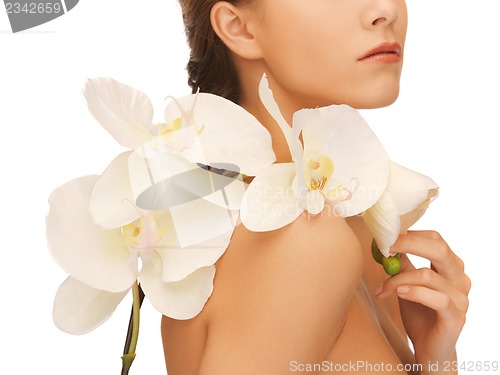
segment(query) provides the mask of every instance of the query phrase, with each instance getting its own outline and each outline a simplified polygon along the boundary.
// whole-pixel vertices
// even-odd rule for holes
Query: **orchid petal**
[[[145,294],[154,307],[163,314],[171,318],[184,320],[193,318],[202,310],[213,290],[213,281],[215,274],[215,266],[204,267],[199,269],[180,281],[165,283],[161,281],[162,269],[162,263],[159,255],[154,251],[141,256],[143,263],[140,275],[141,285]]]
[[[287,141],[293,161],[297,161],[301,160],[302,148],[298,138],[298,134],[294,134],[294,132],[283,116],[276,101],[275,100],[272,91],[269,87],[269,84],[266,75],[264,74],[261,79],[259,86],[259,94],[261,101],[269,113],[279,125]]]
[[[199,133],[190,146],[180,153],[190,162],[211,165],[223,162],[234,171],[249,175],[254,175],[264,167],[272,164],[275,160],[270,134],[258,121],[255,117],[238,105],[224,98],[210,94],[198,94],[177,99],[168,106],[166,110],[167,121],[172,120],[176,116],[181,117],[183,111],[192,110],[194,125]],[[184,132],[178,132],[178,136],[184,137]],[[168,136],[175,137],[177,132],[173,132]]]
[[[134,176],[132,183],[133,196],[135,197],[137,206],[144,209],[163,210],[189,202],[195,201],[201,198],[226,210],[239,210],[245,189],[245,185],[240,174],[224,170],[217,170],[213,168],[190,163],[180,155],[167,153],[159,154],[148,151],[149,143],[144,146],[143,150],[137,150],[130,156],[129,161],[130,174]],[[156,156],[149,158],[143,158],[143,153]]]
[[[355,191],[349,191],[350,199],[336,201],[331,203],[342,217],[354,216],[364,211],[373,205],[381,195],[386,187],[389,175],[389,159],[383,147],[366,123],[356,110],[344,105],[335,105],[317,109],[307,109],[299,111],[294,115],[294,124],[301,124],[304,146],[304,154],[303,159],[305,163],[319,156],[327,156],[334,162],[334,171],[328,183],[326,190],[340,186],[349,187]]]
[[[364,221],[372,234],[380,250],[385,257],[389,256],[390,254],[389,248],[395,243],[400,233],[400,218],[398,210],[389,193],[385,192],[374,205],[364,212],[363,217]]]
[[[101,290],[95,289],[70,276],[59,288],[55,297],[53,312],[53,319],[56,326],[63,331],[71,334],[78,335],[85,334],[93,330],[102,324],[109,318],[128,292],[128,289],[119,293],[113,293]]]
[[[212,173],[211,180],[212,178],[213,188],[214,192],[203,197],[205,200],[224,208],[234,210],[239,210],[241,207],[241,202],[246,189],[246,185],[243,180],[241,175],[233,176],[227,176],[215,174]]]
[[[170,211],[154,211],[154,218],[156,227],[162,229],[160,241],[155,245],[154,249],[160,256],[163,264],[162,273],[162,280],[165,282],[179,281],[200,268],[213,265],[225,251],[230,241],[233,230],[233,226],[226,232],[219,236],[215,235],[210,223],[204,229],[204,223],[185,224],[192,232],[200,230],[207,239],[200,241],[200,235],[195,236],[200,242],[192,246],[186,247],[182,247],[179,242],[178,235]],[[208,217],[215,221],[218,219],[209,213]],[[187,241],[193,241],[189,237]],[[195,219],[194,215],[191,219]],[[197,225],[202,228],[197,228]]]
[[[431,190],[437,191],[438,186],[431,178],[392,162],[390,164],[390,171],[387,189],[398,209],[400,215],[403,215],[412,211],[418,207],[429,199],[428,195]]]
[[[238,211],[225,207],[213,203],[205,197],[200,198],[195,194],[183,197],[167,187],[163,198],[153,198],[145,199],[146,202],[160,202],[154,206],[156,228],[165,228],[160,241],[155,248],[162,258],[164,264],[163,269],[163,278],[164,282],[178,281],[199,268],[213,264],[224,252],[227,247],[238,218]],[[197,170],[207,173],[202,168]],[[243,195],[241,191],[239,201]]]
[[[103,173],[97,182],[92,193],[90,201],[90,210],[95,223],[102,228],[110,229],[120,227],[130,223],[139,217],[138,209],[135,205],[130,183],[130,179],[128,161],[131,152],[124,152],[112,161]],[[137,179],[139,177],[133,176]]]
[[[295,163],[281,163],[269,166],[256,176],[248,188],[243,199],[240,213],[242,222],[249,230],[260,232],[272,230],[280,228],[294,221],[305,209],[299,203],[294,190],[295,167]]]
[[[135,150],[129,157],[128,163],[129,173],[133,177],[130,181],[132,193],[137,206],[143,209],[154,210],[163,210],[180,202],[188,201],[199,197],[196,191],[199,181],[190,179],[193,171],[201,169],[198,165],[190,163],[181,156],[167,152],[158,152],[154,148],[154,141],[145,144]]]
[[[144,93],[122,83],[116,81],[110,78],[95,78],[87,81],[84,93],[90,112],[94,117],[115,139],[119,144],[132,149],[152,138],[152,130],[153,108],[149,99]]]
[[[189,202],[171,207],[170,212],[178,240],[181,247],[186,247],[198,245],[209,240],[223,235],[226,233],[232,233],[238,221],[238,211],[226,209],[200,198]]]
[[[323,210],[325,202],[325,198],[324,196],[320,191],[316,190],[311,190],[306,193],[306,209],[309,213],[314,215],[318,214]]]
[[[163,262],[162,280],[165,282],[173,282],[181,280],[200,268],[213,265],[223,254],[226,250],[229,244],[232,234],[231,230],[219,236],[189,247],[181,247],[176,237],[175,231],[169,231],[169,238],[164,238],[160,246],[155,247]]]
[[[47,239],[49,248],[55,261],[69,274],[94,288],[114,292],[120,292],[129,288],[137,277],[137,255],[130,254],[124,243],[120,229],[104,230],[98,227],[92,219],[89,208],[91,193],[99,177],[95,176],[87,176],[69,182],[55,190],[49,197],[50,211],[46,220]]]
[[[413,210],[401,216],[401,226],[400,233],[405,234],[407,230],[421,218],[425,212],[431,202],[437,197],[438,193],[438,189],[431,189],[428,193],[427,199],[423,202],[417,207]]]
[[[219,176],[197,166],[186,162],[182,157],[172,154],[164,154],[161,158],[149,159],[141,166],[141,160],[139,154],[133,153],[128,165],[133,165],[134,175],[149,174],[153,181],[158,181],[147,187],[145,183],[138,189],[134,185],[133,189],[138,191],[146,189],[137,196],[136,205],[141,208],[151,210],[168,210],[171,214],[178,241],[181,247],[193,246],[228,232],[232,232],[237,222],[238,212],[244,192],[244,182],[236,179]],[[142,169],[149,168],[147,173]]]

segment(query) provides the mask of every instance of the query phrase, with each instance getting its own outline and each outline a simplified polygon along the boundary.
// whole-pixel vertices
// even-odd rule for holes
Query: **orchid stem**
[[[122,358],[122,370],[121,375],[128,375],[131,366],[135,358],[136,353],[135,352],[138,340],[140,317],[140,309],[144,298],[144,294],[140,286],[136,280],[132,287],[133,302],[131,314],[128,328],[126,341]]]

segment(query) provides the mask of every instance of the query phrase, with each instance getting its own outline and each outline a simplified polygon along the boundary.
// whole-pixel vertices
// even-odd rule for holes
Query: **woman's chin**
[[[399,95],[399,83],[397,86],[389,90],[386,86],[384,89],[372,90],[356,97],[350,98],[345,104],[357,109],[372,109],[386,107],[394,103]]]

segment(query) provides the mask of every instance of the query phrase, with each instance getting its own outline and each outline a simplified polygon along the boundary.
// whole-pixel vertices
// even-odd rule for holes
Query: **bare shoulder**
[[[344,220],[325,213],[314,217],[304,214],[290,225],[275,231],[260,233],[251,232],[242,226],[236,228],[228,250],[216,265],[217,271],[214,283],[214,291],[205,308],[204,313],[208,327],[208,334],[200,374],[250,374],[261,373],[274,374],[289,373],[289,361],[321,361],[332,347],[341,331],[345,320],[345,313],[355,287],[361,277],[362,263],[361,247],[356,237]]]

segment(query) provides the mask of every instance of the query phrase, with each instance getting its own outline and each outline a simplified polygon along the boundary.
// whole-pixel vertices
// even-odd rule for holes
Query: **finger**
[[[391,252],[408,253],[416,255],[430,260],[432,265],[438,273],[451,280],[459,278],[464,275],[463,268],[463,262],[453,252],[439,234],[435,232],[425,231],[427,232],[409,232],[405,235],[400,235],[398,239],[390,250]]]
[[[421,304],[435,311],[442,324],[459,333],[465,323],[465,312],[460,310],[455,304],[451,297],[444,293],[423,286],[411,285],[402,285],[397,288],[397,294],[399,298]]]
[[[449,281],[463,293],[467,296],[471,288],[471,281],[469,277],[465,273],[461,273],[459,276]],[[404,253],[400,253],[401,265],[401,272],[409,271],[417,269],[412,263],[409,257]],[[436,268],[432,263],[430,267],[433,271],[437,272]]]
[[[408,230],[407,233],[409,234],[413,234],[417,235],[431,239],[442,239],[441,235],[437,232],[432,230]]]
[[[449,281],[439,274],[428,268],[422,268],[417,270],[413,269],[409,269],[398,274],[390,278],[384,282],[381,290],[377,288],[377,298],[385,298],[397,293],[398,288],[402,286],[421,286],[445,294],[450,297],[459,310],[465,312],[467,311],[469,303],[467,296],[453,285]]]

